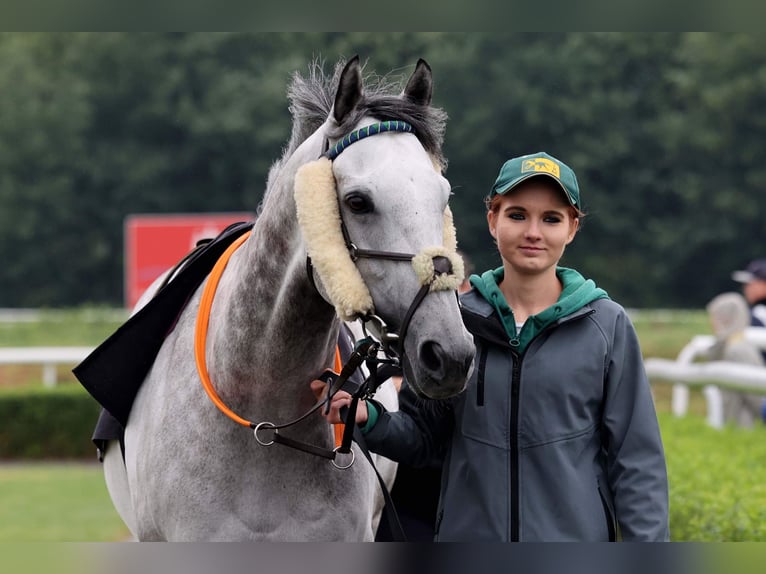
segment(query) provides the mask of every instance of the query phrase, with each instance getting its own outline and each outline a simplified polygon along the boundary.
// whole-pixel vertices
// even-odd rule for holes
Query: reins
[[[359,400],[372,394],[378,387],[377,370],[377,363],[388,361],[376,359],[379,344],[368,337],[358,342],[356,348],[345,365],[343,365],[339,347],[336,346],[332,375],[328,382],[330,386],[327,398],[296,419],[279,425],[267,421],[256,423],[245,419],[234,412],[224,403],[214,388],[207,369],[206,356],[207,333],[212,305],[219,282],[231,256],[250,236],[249,231],[235,240],[224,252],[213,267],[202,293],[195,328],[194,350],[197,369],[204,389],[209,398],[222,413],[238,424],[251,428],[258,443],[264,446],[278,443],[329,459],[339,468],[347,468],[355,461],[351,445],[354,423],[334,426],[335,448],[331,450],[318,447],[287,437],[279,433],[280,429],[292,426],[303,420],[329,402],[334,394],[342,387],[353,373],[366,361],[372,375],[352,393],[353,397],[351,409],[353,418]],[[337,453],[352,454],[351,461],[345,465],[338,465],[335,460]],[[270,441],[264,441],[257,433],[271,429],[274,434]]]

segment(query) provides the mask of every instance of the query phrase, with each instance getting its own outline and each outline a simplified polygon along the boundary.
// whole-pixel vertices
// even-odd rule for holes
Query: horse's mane
[[[329,137],[340,138],[349,133],[363,116],[372,116],[380,121],[399,120],[412,124],[416,137],[444,170],[447,163],[442,151],[447,115],[441,108],[418,105],[401,96],[403,79],[369,74],[364,77],[363,99],[343,123],[327,133]],[[321,59],[316,59],[310,64],[306,77],[295,71],[288,89],[289,109],[293,119],[292,134],[281,159],[272,166],[269,176],[270,181],[280,169],[282,165],[301,144],[325,122],[332,108],[339,81],[345,62],[341,61],[337,63],[331,75],[326,73],[324,63]]]

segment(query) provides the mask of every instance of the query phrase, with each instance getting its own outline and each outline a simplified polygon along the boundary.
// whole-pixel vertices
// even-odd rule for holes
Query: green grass
[[[717,431],[707,426],[701,417],[691,415],[680,420],[662,412],[659,416],[667,460],[670,488],[670,522],[672,539],[676,541],[766,541],[766,441],[766,427],[749,430],[730,428]],[[101,466],[97,464],[32,463],[28,464],[0,464],[0,542],[69,542],[126,540],[129,534],[113,507],[106,490]]]
[[[81,309],[41,311],[39,321],[0,322],[0,346],[87,346],[99,344],[121,325],[127,317],[127,313],[120,310],[86,307]],[[708,317],[704,310],[631,310],[631,318],[636,328],[645,356],[674,358],[681,349],[694,335],[711,333]]]
[[[85,307],[80,309],[41,311],[39,321],[0,322],[0,346],[95,346],[105,339],[127,319],[127,313],[121,310]],[[684,345],[696,334],[707,334],[711,332],[707,315],[704,310],[637,310],[630,313],[638,334],[645,356],[674,358]]]
[[[29,321],[0,322],[0,345],[5,347],[22,346],[95,346],[105,339],[124,322],[128,314],[120,310],[86,307],[81,309],[40,311],[39,320]]]
[[[25,320],[22,315],[17,321],[6,318],[0,322],[0,347],[53,346],[97,346],[116,330],[128,318],[125,310],[94,307],[84,307],[79,309],[59,310],[44,310],[36,313],[36,317]],[[0,370],[0,388],[23,385],[42,385],[42,367],[38,365],[1,365]],[[58,383],[75,383],[76,380],[71,371],[75,364],[60,364],[56,367]]]
[[[50,542],[119,541],[129,538],[129,532],[114,509],[106,489],[101,464],[34,463],[16,464],[0,463],[0,542]]]
[[[676,417],[660,412],[659,417],[667,461],[670,491],[670,515],[671,539],[678,541],[766,541],[766,436],[766,429],[763,425],[751,430],[728,427],[718,431],[709,427],[701,416]]]
[[[638,336],[644,357],[651,357],[675,359],[680,351],[695,335],[712,334],[712,330],[707,314],[704,310],[642,310],[640,311],[631,311],[630,315]]]

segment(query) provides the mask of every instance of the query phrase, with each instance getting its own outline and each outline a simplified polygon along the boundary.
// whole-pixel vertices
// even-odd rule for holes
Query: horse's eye
[[[352,193],[345,197],[345,202],[352,212],[358,214],[369,213],[373,211],[373,202],[367,197],[359,193]]]

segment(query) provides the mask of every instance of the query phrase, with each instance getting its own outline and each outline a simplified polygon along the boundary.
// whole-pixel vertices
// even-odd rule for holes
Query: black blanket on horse
[[[209,273],[216,262],[228,246],[238,237],[252,228],[254,222],[240,222],[229,226],[210,242],[193,251],[173,278],[160,289],[153,299],[131,317],[79,364],[72,371],[83,386],[121,426],[125,427],[135,397],[143,381],[147,375],[166,337],[172,330],[180,314],[193,294]],[[98,424],[108,424],[103,417]]]

